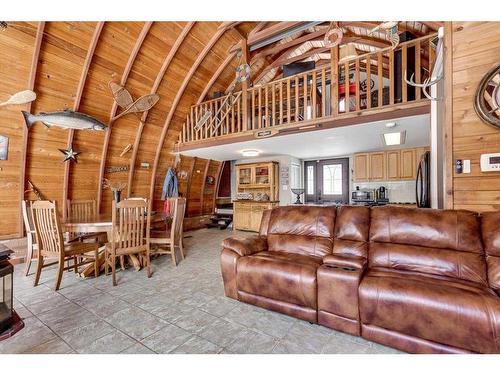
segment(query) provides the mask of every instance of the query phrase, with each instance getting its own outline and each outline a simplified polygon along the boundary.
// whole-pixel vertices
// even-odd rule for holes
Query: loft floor
[[[193,236],[186,239],[187,257],[176,268],[167,255],[152,260],[153,274],[151,279],[147,279],[145,271],[136,272],[133,268],[117,272],[118,286],[112,287],[110,278],[103,275],[98,278],[80,279],[69,273],[65,273],[61,288],[57,293],[53,289],[55,269],[47,269],[42,272],[41,285],[33,289],[33,276],[23,277],[24,265],[15,266],[14,294],[16,310],[25,321],[25,328],[10,339],[0,342],[0,353],[235,353],[399,353],[393,349],[290,317],[232,300],[224,296],[219,263],[220,243],[230,232],[216,229],[203,229],[187,234]]]

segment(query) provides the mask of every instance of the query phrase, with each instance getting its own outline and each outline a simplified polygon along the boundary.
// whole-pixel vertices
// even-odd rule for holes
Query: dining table
[[[77,219],[73,220],[69,218],[63,223],[64,229],[66,232],[75,233],[94,234],[92,233],[106,233],[108,242],[112,237],[113,224],[110,214],[99,214],[86,219]],[[150,223],[152,228],[168,221],[169,216],[164,213],[155,213],[157,212],[151,214],[151,219]],[[99,255],[97,261],[100,268],[104,267],[105,253],[105,245],[99,248]],[[90,263],[79,275],[85,278],[94,274],[94,265]],[[142,267],[137,256],[133,254],[128,256],[131,263],[137,271]]]

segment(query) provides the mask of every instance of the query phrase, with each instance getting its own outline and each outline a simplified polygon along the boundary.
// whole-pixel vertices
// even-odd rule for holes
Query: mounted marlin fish
[[[50,127],[54,126],[65,129],[86,130],[94,130],[103,131],[107,129],[106,125],[94,118],[83,113],[71,111],[73,110],[67,110],[55,112],[40,112],[37,116],[24,111],[22,111],[27,127],[30,128],[35,122],[42,122],[45,126]]]

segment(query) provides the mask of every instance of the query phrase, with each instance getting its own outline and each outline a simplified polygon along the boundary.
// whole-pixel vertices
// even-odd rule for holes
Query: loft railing
[[[404,77],[406,71],[409,79],[412,74],[415,83],[421,83],[431,75],[435,54],[433,42],[437,34],[433,34],[410,41],[402,43],[395,49],[389,47],[375,52],[364,54],[348,60],[335,63],[335,57],[328,63],[313,70],[252,87],[244,92],[237,92],[192,106],[180,133],[179,142],[183,144],[265,130],[281,129],[302,124],[312,124],[321,119],[333,119],[360,113],[367,110],[371,111],[426,100],[422,95],[421,89],[407,84]]]

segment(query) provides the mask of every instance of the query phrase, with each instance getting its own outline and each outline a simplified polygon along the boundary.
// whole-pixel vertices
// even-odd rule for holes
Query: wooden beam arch
[[[87,53],[82,69],[73,107],[73,111],[78,111],[91,62],[104,25],[104,21],[99,21],[96,25],[93,35],[91,39]],[[68,186],[69,182],[70,167],[71,163],[64,163],[63,197],[63,217],[66,218],[67,212]],[[72,144],[74,135],[74,130],[70,129],[68,133],[68,139],[67,144],[68,148]]]
[[[153,203],[157,169],[158,169],[159,160],[165,137],[169,128],[170,124],[178,105],[192,77],[205,57],[215,44],[222,36],[227,29],[223,28],[216,31],[216,32],[205,46],[205,47],[198,56],[185,78],[175,97],[163,126],[162,130],[156,151],[151,175],[150,194],[149,193],[151,205]]]
[[[107,153],[111,136],[113,121],[112,119],[115,115],[118,108],[116,101],[113,101],[112,107],[110,113],[110,118],[107,130],[104,137],[104,142],[101,157],[97,190],[97,210],[100,212],[102,197],[102,182],[104,175],[105,165],[107,158]],[[144,40],[148,33],[153,23],[154,22],[148,21],[144,25],[137,39],[121,78],[120,83],[121,87],[125,85],[135,60]]]
[[[175,56],[178,50],[195,23],[196,22],[190,22],[186,24],[163,62],[162,66],[159,71],[151,90],[151,95],[156,93],[171,62]],[[149,110],[142,114],[136,134],[133,146],[128,176],[128,182],[127,197],[130,197],[133,180],[133,176],[135,171],[135,166],[140,142],[149,111]]]
[[[23,127],[22,146],[22,154],[20,167],[19,184],[19,212],[18,233],[21,238],[24,233],[24,229],[23,218],[21,214],[22,210],[22,202],[25,196],[25,189],[26,167],[29,132],[26,126]],[[27,89],[34,91],[35,87],[35,82],[37,73],[38,61],[44,34],[45,22],[43,21],[38,23],[34,45],[30,71],[28,82]],[[29,102],[26,107],[26,111],[31,112],[32,102]]]

